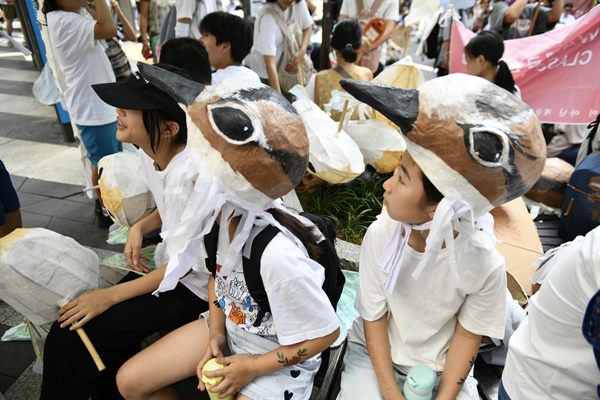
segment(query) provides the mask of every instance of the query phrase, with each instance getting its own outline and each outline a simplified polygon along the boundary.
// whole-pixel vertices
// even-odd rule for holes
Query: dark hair
[[[171,144],[172,147],[180,143],[184,145],[187,141],[187,126],[185,118],[185,113],[183,119],[177,120],[162,110],[143,110],[142,113],[143,124],[150,137],[150,143],[152,151],[156,153],[156,148],[159,147],[161,140],[161,135],[160,133],[164,126],[170,121],[176,122],[179,126],[179,131]]]
[[[48,13],[62,9],[57,5],[57,0],[44,0],[43,3],[42,9],[42,13],[45,15]]]
[[[236,15],[221,11],[217,11],[206,15],[200,23],[199,29],[202,34],[209,33],[215,37],[217,46],[223,43],[229,42],[231,46],[231,59],[237,63],[241,63],[245,57],[249,54],[253,44],[253,31],[250,23]]]
[[[335,49],[341,52],[342,58],[346,61],[352,63],[356,61],[357,57],[356,50],[360,48],[362,43],[362,29],[359,22],[355,19],[349,18],[339,21],[334,27],[332,35],[331,46]]]
[[[516,91],[513,75],[505,62],[500,60],[504,52],[504,45],[502,37],[496,31],[481,31],[474,37],[473,37],[465,47],[466,54],[471,58],[475,58],[481,55],[494,66],[498,66],[498,70],[494,82],[498,86],[514,94]]]
[[[202,43],[189,37],[183,38],[174,38],[169,40],[163,44],[160,53],[160,63],[169,64],[186,70],[193,79],[195,81],[202,84],[210,84],[212,80],[212,72],[206,49]]]
[[[430,180],[423,172],[419,167],[421,179],[423,184],[425,194],[424,201],[424,205],[430,205],[439,203],[444,197],[444,196],[433,184]]]
[[[568,2],[566,3],[565,3],[563,8],[565,9],[568,8],[573,9],[574,7],[573,3],[569,2]]]
[[[269,209],[268,212],[273,215],[276,221],[286,228],[295,236],[300,240],[307,250],[310,258],[316,261],[321,254],[321,250],[317,243],[319,238],[312,230],[311,227],[305,225],[295,218],[287,213],[277,209]]]

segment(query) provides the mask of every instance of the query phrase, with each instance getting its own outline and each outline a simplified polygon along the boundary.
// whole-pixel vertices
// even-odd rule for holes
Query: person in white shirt
[[[249,53],[253,45],[252,29],[249,23],[236,15],[225,12],[219,11],[206,15],[200,24],[200,29],[201,35],[200,40],[204,45],[209,56],[210,64],[216,70],[212,75],[212,84],[217,84],[228,78],[247,79],[257,81],[261,81],[256,73],[250,69],[242,65],[242,62]]]
[[[565,3],[564,8],[559,20],[559,24],[566,25],[570,24],[576,20],[575,16],[572,14],[573,10],[573,3],[568,2],[570,3]]]
[[[121,144],[116,138],[116,116],[114,108],[101,101],[91,88],[92,84],[115,82],[115,77],[111,65],[100,40],[114,38],[117,34],[116,25],[111,11],[105,0],[97,0],[96,5],[96,20],[86,17],[82,14],[88,1],[56,0],[44,0],[43,12],[46,16],[49,37],[56,61],[64,75],[64,82],[59,82],[63,90],[63,103],[71,119],[77,126],[86,149],[87,157],[92,165],[91,178],[93,185],[98,186],[98,161],[105,156],[122,150]],[[99,206],[101,202],[100,190],[96,188],[97,204],[97,213],[102,212]],[[99,223],[104,224],[101,214]]]
[[[539,178],[545,163],[545,143],[537,117],[531,108],[504,90],[481,78],[458,73],[424,82],[417,91],[353,80],[342,80],[342,87],[350,94],[383,114],[399,126],[408,146],[394,175],[384,183],[384,214],[368,228],[361,250],[356,307],[360,314],[348,334],[349,345],[344,362],[339,399],[383,398],[388,399],[404,399],[401,389],[411,368],[423,364],[438,374],[433,394],[434,398],[479,399],[476,380],[472,376],[472,368],[478,353],[482,336],[504,337],[506,274],[503,257],[496,251],[491,209],[525,193]],[[519,152],[527,147],[527,155]]]
[[[175,32],[175,37],[190,37],[194,39],[199,39],[200,37],[199,24],[206,14],[223,9],[221,0],[175,0],[176,17]]]
[[[130,273],[117,285],[84,293],[60,308],[58,321],[53,324],[49,332],[44,349],[44,370],[41,399],[120,399],[115,376],[120,366],[140,350],[141,340],[156,332],[175,329],[197,318],[198,314],[208,309],[207,285],[209,273],[201,268],[181,279],[172,291],[158,297],[151,294],[162,280],[169,260],[167,256],[173,243],[167,238],[157,247],[155,260],[157,268],[151,268],[147,260],[139,254],[144,234],[161,227],[163,233],[181,222],[181,213],[190,196],[196,171],[189,160],[186,148],[187,132],[185,113],[173,99],[150,83],[148,79],[137,72],[123,82],[94,85],[93,89],[103,100],[117,108],[118,120],[118,140],[139,146],[142,168],[158,208],[130,228],[124,252],[130,267],[144,275]],[[83,326],[108,368],[100,373],[86,351],[74,329]],[[171,66],[159,64],[151,68],[166,68],[190,79],[185,71]],[[191,258],[203,265],[205,261],[196,254]]]
[[[284,51],[285,41],[284,35],[274,17],[263,9],[269,8],[287,23],[288,27],[297,23],[302,32],[302,38],[299,50],[294,55],[285,68],[288,73],[296,73],[309,45],[313,22],[305,0],[268,0],[262,6],[254,28],[254,43],[250,54],[247,59],[248,66],[257,73],[261,80],[279,92],[281,91],[277,69]]]
[[[117,375],[117,385],[125,398],[175,398],[173,383],[190,376],[223,377],[222,382],[210,390],[223,398],[237,392],[237,399],[265,399],[280,398],[309,399],[315,375],[320,365],[320,353],[331,345],[339,334],[339,324],[335,311],[322,287],[325,278],[323,266],[315,261],[317,244],[324,237],[311,222],[287,210],[279,199],[299,183],[308,165],[308,138],[302,121],[293,107],[282,95],[260,82],[226,79],[218,85],[204,87],[194,86],[181,77],[155,70],[162,85],[187,108],[189,127],[188,149],[199,173],[194,187],[202,192],[183,214],[200,222],[196,231],[177,229],[173,232],[178,238],[193,237],[192,245],[197,244],[197,252],[205,255],[212,274],[208,282],[210,310],[198,319],[172,332],[150,346],[123,365]],[[261,313],[248,285],[249,280],[242,267],[242,258],[259,232],[270,224],[278,231],[262,253],[260,274],[269,302],[271,311]],[[183,256],[178,264],[170,264],[157,292],[161,296],[169,292],[190,269]],[[201,372],[205,363],[212,358],[226,367],[217,371]],[[148,380],[148,365],[154,371]],[[200,382],[199,389],[205,390],[204,382]],[[142,66],[141,73],[149,68]]]
[[[600,372],[599,334],[598,315],[600,307],[600,226],[591,231],[584,237],[579,237],[569,245],[560,249],[542,268],[551,268],[539,291],[530,298],[527,317],[510,339],[506,364],[503,371],[498,400],[523,399],[591,399],[599,396]],[[586,317],[586,310],[594,312]]]

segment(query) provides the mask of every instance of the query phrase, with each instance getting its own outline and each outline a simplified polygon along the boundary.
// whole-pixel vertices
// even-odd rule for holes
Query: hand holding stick
[[[86,348],[90,354],[99,371],[105,370],[106,368],[100,356],[97,352],[83,328],[77,328],[76,331]],[[59,307],[63,307],[68,301],[64,300],[59,303]]]

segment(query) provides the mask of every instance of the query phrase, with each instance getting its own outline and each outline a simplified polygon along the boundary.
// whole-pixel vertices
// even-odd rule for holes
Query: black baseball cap
[[[93,89],[104,102],[112,106],[125,109],[140,110],[161,110],[166,113],[178,122],[185,122],[186,118],[184,112],[175,100],[165,93],[156,87],[138,71],[128,77],[125,81],[111,83],[91,85]],[[193,81],[192,77],[184,70],[169,64],[160,63],[152,66],[154,68],[161,68]]]

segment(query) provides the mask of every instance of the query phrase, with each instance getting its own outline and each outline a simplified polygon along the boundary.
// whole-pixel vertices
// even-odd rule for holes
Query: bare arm
[[[364,321],[364,327],[366,343],[371,361],[378,380],[380,390],[384,399],[405,399],[396,381],[392,365],[390,346],[388,331],[387,316],[385,315],[374,322]]]
[[[457,322],[453,338],[450,344],[436,399],[455,399],[460,390],[474,363],[478,353],[481,340],[481,335],[475,335],[467,330],[458,322]]]
[[[60,326],[65,327],[74,324],[70,329],[73,330],[83,326],[90,320],[99,315],[111,307],[124,301],[141,295],[150,293],[157,289],[164,276],[166,265],[165,265],[140,278],[110,287],[91,291],[84,293],[68,303],[58,311]]]
[[[296,73],[298,68],[301,63],[303,58],[306,54],[310,40],[312,28],[310,27],[302,31],[302,40],[301,45],[299,49],[291,58],[288,64],[285,68],[287,72],[292,73]]]
[[[128,41],[136,43],[137,41],[137,36],[135,31],[128,19],[125,16],[120,8],[118,1],[114,0],[111,0],[112,9],[115,13],[122,24],[124,29],[124,39]]]
[[[141,35],[142,45],[142,54],[144,54],[151,48],[149,39],[148,28],[149,0],[141,0],[140,4],[139,21]]]
[[[528,0],[515,0],[515,2],[509,6],[504,15],[504,19],[503,20],[504,24],[512,24],[519,16],[523,11],[528,3]]]
[[[276,64],[276,56],[268,56],[264,56],[269,83],[272,88],[281,93],[281,89],[280,87]]]
[[[548,17],[548,23],[553,23],[559,21],[560,18],[563,10],[563,0],[555,0],[552,8],[550,13]]]
[[[110,9],[104,0],[95,1],[96,21],[94,29],[94,39],[97,40],[112,38],[117,35],[117,28]]]
[[[380,39],[370,44],[370,50],[376,49],[377,48],[387,41],[390,37],[396,26],[396,21],[390,20],[386,20],[385,23],[385,28],[384,33]]]
[[[331,345],[339,335],[339,328],[333,332],[323,337],[318,338],[291,345],[282,346],[268,353],[257,356],[245,355],[236,355],[228,357],[218,357],[217,362],[228,366],[221,370],[204,373],[209,377],[223,376],[224,380],[217,386],[212,391],[219,393],[223,397],[236,393],[244,386],[253,379],[258,376],[265,375],[278,370],[295,365],[313,357],[320,353]]]

